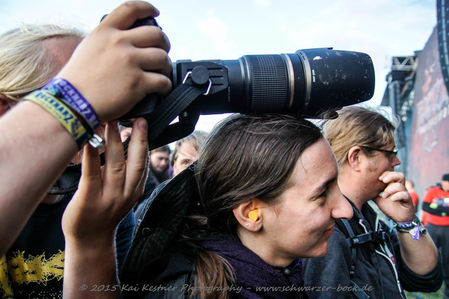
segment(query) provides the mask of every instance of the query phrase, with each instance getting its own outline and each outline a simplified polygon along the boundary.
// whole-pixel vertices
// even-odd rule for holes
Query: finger
[[[155,47],[163,49],[165,52],[169,52],[170,48],[170,44],[169,40],[167,36],[159,27],[153,26],[140,26],[142,27],[137,27],[126,32],[126,37],[131,44],[137,47],[143,48],[150,47]]]
[[[130,142],[128,148],[128,154],[126,174],[126,180],[124,188],[125,197],[131,197],[135,192],[136,188],[140,183],[145,172],[148,153],[147,121],[142,118],[138,118],[134,123],[131,137]]]
[[[145,188],[146,180],[148,176],[149,170],[149,155],[146,156],[145,168],[143,172],[143,174],[139,183],[135,190],[135,198],[138,199],[143,196]]]
[[[122,145],[118,128],[117,121],[107,122],[105,135],[106,143],[105,159],[104,174],[104,190],[109,193],[108,195],[109,197],[117,195],[121,193],[125,177],[126,169],[126,162],[125,162],[123,145]]]
[[[100,24],[99,27],[106,26],[114,27],[123,30],[130,28],[134,24],[137,19],[141,19],[149,17],[155,17],[159,15],[159,11],[155,7],[150,4],[146,2],[140,1],[129,1],[124,3],[111,12]]]
[[[141,78],[142,78],[139,83],[143,85],[139,88],[142,88],[144,90],[145,94],[150,94],[155,93],[159,94],[164,95],[168,94],[171,91],[172,87],[172,83],[170,79],[166,76],[165,75],[153,72],[145,72]]]
[[[145,167],[142,178],[141,179],[136,189],[136,198],[140,198],[143,194],[144,193],[145,185],[149,170],[149,157],[147,154],[146,158]]]
[[[387,186],[384,190],[381,197],[386,198],[393,194],[399,192],[404,191],[406,190],[404,186],[400,183],[393,182],[388,185]]]
[[[379,180],[387,184],[391,183],[392,182],[398,182],[404,184],[405,184],[405,178],[403,174],[403,173],[391,171],[385,171],[379,178]]]
[[[394,201],[406,203],[411,203],[411,199],[407,191],[400,191],[402,192],[397,192],[391,195],[390,198],[391,201]]]
[[[141,49],[139,48],[134,52],[136,56],[135,58],[139,65],[143,70],[148,71],[160,73],[167,75],[171,74],[172,68],[172,64],[170,58],[164,50],[157,48],[149,48]]]
[[[83,198],[87,198],[90,192],[96,192],[101,189],[102,180],[101,175],[101,164],[99,155],[98,150],[92,147],[87,144],[84,147],[82,162],[82,173],[79,184],[78,190],[81,194]]]

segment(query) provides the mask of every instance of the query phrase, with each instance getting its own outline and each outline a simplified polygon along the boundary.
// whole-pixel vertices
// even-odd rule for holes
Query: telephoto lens
[[[174,63],[172,79],[175,87],[185,81],[186,75],[196,67],[203,66],[208,69],[211,86],[208,95],[201,96],[196,100],[199,114],[210,114],[236,112],[245,113],[254,112],[285,113],[314,118],[320,117],[325,112],[368,100],[373,96],[375,79],[374,69],[370,56],[364,53],[348,51],[334,50],[328,48],[298,50],[295,54],[256,55],[246,55],[236,60],[208,60],[194,62],[183,60]]]

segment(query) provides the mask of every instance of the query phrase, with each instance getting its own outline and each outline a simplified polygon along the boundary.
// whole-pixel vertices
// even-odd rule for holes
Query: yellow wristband
[[[58,99],[47,92],[40,90],[36,90],[25,97],[24,100],[28,100],[33,102],[39,105],[45,109],[54,116],[73,137],[79,149],[88,141],[89,135],[84,127],[73,112],[64,104]]]

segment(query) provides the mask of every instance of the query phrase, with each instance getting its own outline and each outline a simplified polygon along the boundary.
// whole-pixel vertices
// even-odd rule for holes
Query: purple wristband
[[[99,125],[99,119],[95,111],[88,101],[81,94],[71,83],[66,80],[62,78],[55,78],[50,81],[43,89],[49,90],[53,95],[56,91],[55,89],[61,93],[66,102],[82,116],[87,122],[94,131]]]
[[[415,240],[419,240],[421,234],[425,234],[426,230],[422,225],[418,217],[415,216],[415,219],[411,222],[395,222],[395,226],[397,231],[411,234],[413,239]]]

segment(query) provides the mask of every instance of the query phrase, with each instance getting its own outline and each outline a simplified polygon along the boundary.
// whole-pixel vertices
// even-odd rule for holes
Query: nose
[[[332,218],[336,219],[340,218],[351,219],[353,216],[353,210],[351,205],[342,194],[340,190],[338,189],[336,196],[335,204],[334,205],[331,212]]]
[[[169,164],[169,160],[168,159],[164,159],[162,163],[165,167],[166,166]]]
[[[394,167],[401,164],[401,163],[400,159],[396,156],[393,157],[392,166]]]

